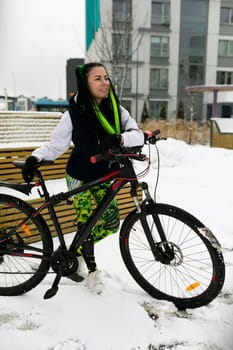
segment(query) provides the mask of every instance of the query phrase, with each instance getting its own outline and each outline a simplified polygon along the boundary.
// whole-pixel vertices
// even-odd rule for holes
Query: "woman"
[[[72,140],[74,147],[67,164],[66,173],[66,178],[68,189],[70,190],[87,182],[94,180],[110,172],[108,163],[103,161],[93,165],[90,161],[90,156],[100,152],[104,153],[109,149],[114,146],[130,147],[143,145],[144,141],[143,133],[139,129],[135,121],[124,108],[120,105],[112,84],[109,78],[106,68],[100,63],[88,63],[82,66],[78,66],[76,70],[78,93],[71,98],[68,111],[64,113],[59,123],[52,133],[51,141],[34,151],[31,156],[27,158],[22,173],[25,181],[28,182],[32,181],[37,162],[42,160],[53,160],[63,154],[69,147]],[[83,244],[80,250],[76,253],[83,257],[88,269],[87,284],[90,290],[100,293],[103,288],[103,284],[101,280],[100,272],[97,268],[94,253],[94,244],[110,234],[116,232],[119,228],[119,214],[116,200],[113,200],[109,207],[103,215],[101,224],[97,224],[93,229],[88,238]],[[84,223],[92,212],[91,203],[92,196],[97,204],[100,201],[110,184],[102,184],[79,194],[75,195],[73,199],[74,207],[77,213],[77,219],[79,223]],[[79,274],[80,268],[78,272],[70,277],[74,280],[79,281],[83,279]]]

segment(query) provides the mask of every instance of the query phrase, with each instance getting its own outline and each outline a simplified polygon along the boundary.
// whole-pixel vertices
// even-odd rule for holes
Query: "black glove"
[[[30,183],[33,179],[35,173],[36,167],[37,169],[38,163],[39,163],[37,158],[33,156],[29,156],[26,160],[24,165],[22,169],[22,175],[25,182]]]
[[[98,147],[97,152],[100,153],[104,154],[110,149],[113,147],[119,147],[121,143],[122,138],[121,135],[117,134],[113,134],[109,135],[101,141]]]

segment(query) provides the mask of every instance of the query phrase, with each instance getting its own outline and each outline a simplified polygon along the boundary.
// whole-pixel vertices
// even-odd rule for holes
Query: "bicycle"
[[[57,293],[60,280],[64,276],[68,276],[78,269],[78,262],[76,253],[112,200],[126,183],[130,183],[130,193],[135,203],[135,209],[127,215],[122,224],[119,236],[120,251],[125,265],[133,278],[142,289],[154,298],[166,300],[175,304],[178,309],[196,308],[207,304],[217,297],[223,287],[225,275],[225,266],[220,244],[210,230],[194,216],[182,209],[169,204],[157,203],[150,193],[146,182],[139,182],[133,164],[135,160],[144,161],[148,163],[141,175],[148,171],[150,166],[150,157],[142,153],[142,148],[109,150],[105,155],[99,154],[92,157],[91,161],[96,162],[104,159],[117,164],[118,168],[101,178],[85,184],[73,190],[56,194],[51,196],[48,191],[40,169],[40,165],[51,165],[52,161],[43,161],[39,164],[35,174],[39,178],[37,182],[18,184],[6,182],[0,182],[0,186],[6,187],[29,194],[33,187],[40,187],[39,194],[45,200],[39,208],[34,208],[23,200],[14,196],[0,193],[0,295],[7,296],[15,296],[28,292],[39,284],[51,269],[56,275],[51,287],[44,293],[44,299],[49,299]],[[73,195],[104,182],[111,182],[111,186],[102,200],[86,223],[79,226],[68,248],[54,208],[61,201],[70,202]],[[54,251],[52,237],[48,226],[41,213],[46,207],[56,229],[59,245]],[[145,142],[150,150],[151,145],[155,145],[159,157],[157,142],[164,139],[159,136],[159,130],[152,132],[145,132]],[[142,190],[143,198],[140,202],[137,192],[138,187]],[[24,161],[14,161],[16,167],[22,168]],[[39,235],[40,239],[35,241],[35,235]],[[158,165],[157,180],[159,172]]]

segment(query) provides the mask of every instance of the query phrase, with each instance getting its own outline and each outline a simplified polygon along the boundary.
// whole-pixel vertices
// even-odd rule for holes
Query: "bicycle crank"
[[[73,273],[78,269],[78,260],[75,254],[71,252],[66,249],[63,249],[59,247],[53,254],[51,258],[51,266],[55,273],[56,271],[56,277],[50,289],[48,289],[44,295],[44,299],[48,299],[56,295],[56,294],[58,290],[58,286],[60,281],[63,276],[68,276]]]
[[[76,271],[78,268],[78,260],[76,256],[76,254],[71,252],[66,249],[60,248],[59,248],[52,254],[51,261],[51,266],[54,272],[58,273],[60,267],[63,266],[63,272],[62,276],[68,276],[72,273]]]

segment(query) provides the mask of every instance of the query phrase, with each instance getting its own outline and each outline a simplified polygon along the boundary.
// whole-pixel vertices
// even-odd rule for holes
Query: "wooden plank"
[[[0,149],[0,181],[13,181],[17,183],[23,182],[22,176],[21,174],[21,170],[16,168],[13,164],[13,161],[18,160],[22,160],[26,159],[26,157],[30,155],[34,149],[33,147],[27,147],[23,148],[5,149]],[[65,176],[65,171],[68,158],[71,151],[73,147],[71,146],[64,154],[55,161],[53,165],[41,167],[45,180],[59,179]]]

